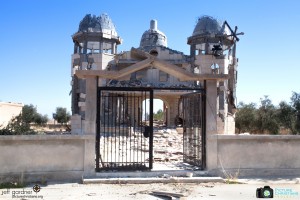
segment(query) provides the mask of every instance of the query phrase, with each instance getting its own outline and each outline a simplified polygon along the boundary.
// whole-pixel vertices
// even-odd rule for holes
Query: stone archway
[[[175,127],[175,119],[178,114],[178,105],[180,97],[180,95],[175,95],[171,93],[168,94],[170,95],[162,95],[160,94],[156,95],[154,91],[155,98],[154,96],[155,99],[160,99],[164,102],[165,106],[165,110],[164,111],[166,115],[166,126],[171,127]]]
[[[156,98],[154,98],[153,101],[153,117],[154,127],[165,126],[166,124],[165,116],[167,116],[167,113],[163,112],[165,111],[164,106],[165,108],[163,100]],[[150,100],[148,97],[141,102],[142,103],[141,108],[142,106],[143,116],[146,116],[147,119],[150,115],[150,113],[145,113],[145,110],[148,110],[149,112],[149,109],[145,109],[145,105],[148,105],[148,103]],[[158,114],[158,113],[160,110],[163,111]]]

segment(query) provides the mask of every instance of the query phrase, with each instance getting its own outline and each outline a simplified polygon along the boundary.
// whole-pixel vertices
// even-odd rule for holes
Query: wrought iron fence
[[[199,92],[192,93],[185,95],[183,95],[181,99],[182,100],[183,128],[183,158],[184,162],[200,167],[201,169],[205,168],[205,98],[204,94]]]
[[[152,168],[153,146],[153,90],[145,88],[126,88],[104,87],[98,87],[97,106],[97,123],[96,146],[96,171],[115,170],[147,170]]]

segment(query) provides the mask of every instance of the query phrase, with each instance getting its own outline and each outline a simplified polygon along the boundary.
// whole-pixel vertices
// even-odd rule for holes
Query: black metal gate
[[[205,115],[205,95],[200,92],[194,92],[196,93],[191,93],[181,96],[182,105],[183,123],[183,161],[192,165],[197,166],[204,170],[206,162],[205,155],[206,151],[205,144],[205,122],[206,124]]]
[[[115,170],[145,170],[152,169],[153,147],[153,90],[149,88],[132,88],[98,87],[97,104],[97,123],[96,146],[96,171]]]

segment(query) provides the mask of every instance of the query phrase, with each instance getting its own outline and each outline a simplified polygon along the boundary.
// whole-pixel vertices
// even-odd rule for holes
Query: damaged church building
[[[237,68],[238,64],[237,45],[241,33],[237,27],[209,16],[198,17],[195,27],[192,27],[186,41],[190,48],[189,54],[169,48],[167,37],[163,32],[164,28],[159,26],[159,21],[153,20],[145,23],[146,31],[141,30],[140,44],[125,51],[118,51],[118,47],[123,43],[110,17],[106,13],[99,16],[87,15],[80,21],[78,30],[72,35],[74,48],[71,60],[71,99],[72,103],[71,134],[55,135],[10,135],[0,136],[0,174],[0,182],[13,181],[23,177],[26,182],[53,180],[80,180],[84,183],[128,183],[129,179],[135,177],[131,181],[144,181],[144,178],[164,183],[177,182],[201,182],[203,177],[213,181],[237,176],[242,177],[262,177],[275,176],[281,178],[288,177],[299,177],[300,173],[300,139],[299,135],[255,135],[235,134]],[[154,120],[158,100],[160,101],[163,115],[161,122]]]
[[[153,106],[155,98],[163,101],[163,120],[164,128],[177,130],[180,139],[182,162],[187,163],[200,169],[206,169],[210,162],[205,153],[209,147],[207,136],[214,134],[235,134],[236,89],[238,60],[236,56],[236,44],[239,40],[238,36],[244,33],[237,33],[237,27],[232,28],[226,21],[221,22],[211,16],[203,16],[199,18],[191,35],[187,39],[187,43],[190,47],[189,55],[169,47],[167,37],[158,27],[158,20],[151,20],[149,29],[142,34],[139,46],[126,51],[118,52],[118,45],[122,45],[122,38],[118,35],[114,23],[106,13],[99,16],[87,15],[80,22],[78,31],[72,35],[74,46],[71,65],[72,75],[72,117],[71,122],[73,135],[95,135],[95,148],[96,172],[111,170],[152,170],[155,161],[154,157],[159,148],[154,141],[160,129],[153,125]],[[161,134],[168,143],[168,135]]]

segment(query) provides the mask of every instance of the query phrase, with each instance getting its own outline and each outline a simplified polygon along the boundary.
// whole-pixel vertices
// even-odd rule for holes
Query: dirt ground
[[[41,188],[39,192],[33,192],[33,184],[23,189],[0,189],[0,199],[17,199],[28,200],[32,199],[59,200],[97,200],[101,199],[108,200],[114,199],[125,200],[137,199],[146,200],[182,199],[190,200],[197,199],[220,200],[235,200],[233,199],[245,200],[256,199],[256,189],[268,185],[274,190],[274,199],[300,199],[300,179],[295,179],[291,180],[283,180],[279,181],[269,180],[241,180],[242,184],[209,183],[203,183],[183,184],[181,183],[163,184],[95,184],[63,183],[50,183],[46,186],[40,186]],[[171,198],[150,194],[153,192],[165,192],[178,194],[184,197],[176,198]]]

